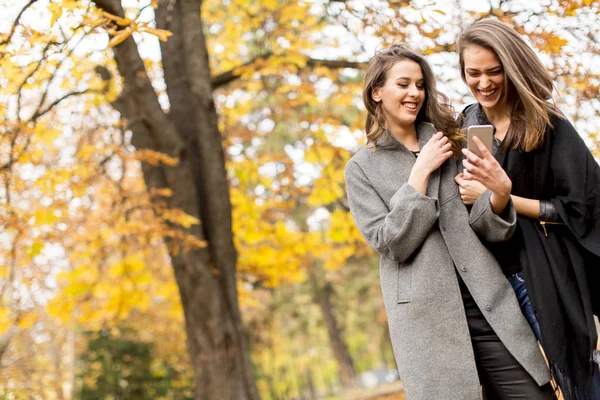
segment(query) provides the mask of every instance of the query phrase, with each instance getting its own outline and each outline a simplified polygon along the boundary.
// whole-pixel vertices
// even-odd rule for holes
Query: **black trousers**
[[[468,291],[465,293],[466,287],[461,281],[461,289],[463,293],[463,301],[465,309],[479,376],[483,389],[483,397],[487,400],[504,400],[513,399],[544,400],[557,399],[554,391],[549,383],[540,388],[536,382],[510,353],[495,333],[485,318]]]

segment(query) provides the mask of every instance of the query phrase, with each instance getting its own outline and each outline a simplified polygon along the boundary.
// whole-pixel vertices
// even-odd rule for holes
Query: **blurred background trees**
[[[120,398],[135,399],[314,399],[373,383],[395,369],[379,288],[377,259],[355,228],[344,197],[343,169],[347,160],[364,141],[361,84],[366,62],[376,48],[404,40],[427,55],[436,72],[441,90],[451,97],[457,111],[472,100],[459,78],[454,42],[461,29],[477,19],[491,16],[509,23],[527,38],[555,77],[558,102],[598,157],[600,49],[599,2],[591,0],[550,0],[534,4],[520,0],[477,1],[258,1],[8,0],[0,5],[0,302],[0,395],[9,398],[72,399]]]

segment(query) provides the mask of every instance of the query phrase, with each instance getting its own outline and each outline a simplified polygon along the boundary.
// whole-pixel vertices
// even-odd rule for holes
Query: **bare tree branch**
[[[4,45],[10,43],[10,41],[15,32],[21,17],[26,10],[33,4],[38,1],[36,0],[30,0],[21,10],[17,16],[12,26],[9,34],[5,40],[1,42],[0,41],[0,45]]]
[[[31,117],[31,121],[35,123],[36,120],[50,111],[56,106],[64,100],[70,97],[91,93],[100,93],[99,91],[91,89],[86,89],[81,91],[76,91],[70,92],[57,99],[41,111],[36,111],[36,113]]]
[[[58,72],[62,66],[65,61],[68,60],[76,49],[90,33],[94,31],[98,24],[91,26],[91,28],[81,36],[75,45],[70,48],[67,53],[58,63],[55,67],[53,72],[50,78],[46,83],[46,87],[39,101],[34,115],[39,114],[42,107],[45,102],[50,90],[52,84],[58,75]],[[80,25],[74,29],[72,37],[67,38],[63,32],[64,43],[62,47],[64,49],[68,48],[71,41],[75,36],[80,29],[84,29],[84,25]],[[33,75],[34,71],[30,76]]]
[[[24,87],[27,82],[40,68],[43,63],[47,58],[47,53],[50,48],[55,42],[51,41],[47,43],[42,52],[42,56],[34,69],[25,77],[17,90],[17,110],[16,114],[19,124],[21,121],[20,115],[21,111],[22,92]]]
[[[234,69],[224,72],[213,77],[211,81],[213,89],[216,89],[224,86],[239,78],[240,74],[235,71],[241,68],[251,65],[261,60],[267,60],[272,56],[271,52],[263,55],[258,56]],[[321,66],[333,69],[347,68],[360,69],[365,69],[367,66],[367,62],[363,62],[344,60],[335,60],[317,59],[309,58],[307,61],[307,66],[314,67]]]

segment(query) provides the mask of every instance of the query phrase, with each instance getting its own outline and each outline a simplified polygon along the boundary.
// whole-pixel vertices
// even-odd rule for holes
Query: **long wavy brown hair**
[[[423,75],[425,95],[425,100],[417,116],[415,123],[424,122],[432,123],[437,130],[441,131],[447,136],[452,147],[452,151],[455,157],[460,157],[464,141],[464,135],[454,117],[454,111],[447,97],[437,90],[434,76],[430,66],[423,56],[406,45],[395,44],[387,48],[378,50],[370,61],[365,76],[363,95],[363,101],[368,113],[365,125],[365,130],[367,138],[367,144],[375,146],[377,141],[382,137],[389,134],[383,113],[381,102],[376,102],[372,97],[373,90],[384,86],[387,79],[387,73],[398,61],[409,60],[416,62],[420,67]]]
[[[471,46],[478,46],[493,51],[501,62],[504,72],[504,84],[503,99],[506,103],[510,117],[510,125],[503,146],[507,148],[521,149],[525,151],[530,151],[541,146],[547,126],[551,124],[551,117],[559,114],[552,98],[552,93],[554,88],[553,81],[547,70],[534,52],[511,26],[493,19],[484,19],[474,23],[463,32],[459,38],[457,45],[462,80],[466,82],[464,55],[465,49]]]

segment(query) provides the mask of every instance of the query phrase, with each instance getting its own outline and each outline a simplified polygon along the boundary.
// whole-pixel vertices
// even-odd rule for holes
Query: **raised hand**
[[[466,157],[463,163],[465,170],[463,174],[463,178],[468,181],[476,181],[492,191],[492,195],[490,199],[494,212],[498,214],[503,211],[510,197],[510,193],[512,188],[512,182],[506,173],[478,137],[474,137],[474,141],[483,156],[480,157],[466,149],[461,150]]]
[[[448,141],[448,138],[444,136],[442,132],[437,132],[422,148],[409,177],[408,183],[417,189],[421,193],[425,194],[428,180],[431,173],[440,167],[446,160],[452,156],[451,145]]]
[[[451,145],[449,142],[447,137],[441,132],[436,132],[422,148],[415,164],[415,167],[420,168],[427,172],[429,174],[436,170],[448,159],[452,156]]]

